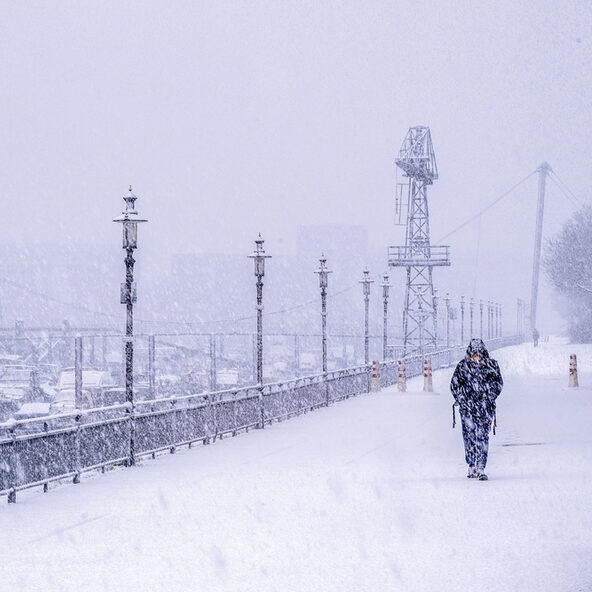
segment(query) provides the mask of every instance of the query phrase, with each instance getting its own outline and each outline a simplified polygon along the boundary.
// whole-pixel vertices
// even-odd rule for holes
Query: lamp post
[[[474,307],[474,298],[472,297],[471,296],[469,305],[470,319],[470,339],[472,339],[474,334],[473,331],[473,327]]]
[[[363,292],[365,304],[365,342],[364,340],[365,348],[365,364],[369,364],[369,307],[370,285],[375,281],[370,279],[369,275],[369,271],[366,267],[363,272],[363,279],[359,281],[363,286]]]
[[[383,281],[381,285],[383,289],[383,356],[383,360],[387,360],[387,351],[388,329],[388,306],[389,290],[391,286],[389,282],[389,277],[387,273],[384,273],[383,277]]]
[[[446,344],[449,349],[450,345],[450,297],[448,292],[447,291],[445,299],[446,311]]]
[[[498,336],[498,304],[499,303],[495,302],[491,305],[493,305],[493,335],[496,339]]]
[[[256,248],[254,252],[247,257],[254,259],[254,273],[257,279],[256,285],[257,297],[257,303],[256,307],[257,313],[257,382],[260,387],[263,382],[263,349],[262,326],[262,316],[263,310],[262,297],[263,283],[262,279],[265,272],[265,259],[270,258],[270,255],[266,255],[263,246],[264,242],[260,233],[255,241]]]
[[[483,301],[481,298],[479,302],[480,314],[480,338],[483,339]]]
[[[327,346],[326,323],[327,314],[326,303],[326,299],[328,283],[328,274],[332,272],[326,268],[326,259],[324,253],[319,260],[321,266],[315,271],[319,276],[319,285],[321,292],[321,309],[322,331],[322,370],[325,375],[327,372]]]
[[[465,307],[465,303],[464,296],[461,296],[460,302],[461,318],[461,345],[465,344],[464,343],[464,327]]]
[[[423,364],[424,356],[424,326],[426,318],[426,315],[423,310],[422,302],[420,299],[418,303],[419,333],[419,350],[422,362]]]
[[[137,198],[133,193],[130,185],[128,194],[123,196],[126,205],[125,209],[120,216],[116,217],[113,221],[122,224],[123,232],[123,240],[122,245],[126,252],[125,263],[126,270],[125,281],[121,286],[121,293],[120,297],[121,303],[126,305],[125,365],[125,386],[126,400],[130,405],[130,413],[132,419],[130,433],[130,449],[129,464],[133,466],[135,462],[135,428],[133,420],[134,414],[133,369],[133,305],[137,299],[136,287],[133,278],[133,270],[135,261],[133,257],[133,252],[137,247],[137,224],[148,221],[140,217],[135,209],[135,202]]]
[[[503,327],[502,318],[503,320],[502,311],[502,305],[500,302],[499,307],[499,336],[502,337],[503,335]]]
[[[434,320],[435,338],[436,346],[437,348],[438,340],[438,305],[439,301],[438,292],[437,288],[434,288],[433,293],[433,300]]]

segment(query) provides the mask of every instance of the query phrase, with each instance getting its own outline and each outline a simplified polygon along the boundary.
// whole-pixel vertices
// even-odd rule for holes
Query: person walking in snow
[[[495,414],[496,400],[502,390],[503,382],[500,370],[497,361],[491,358],[482,340],[477,338],[471,340],[467,349],[466,355],[458,364],[453,374],[450,386],[451,391],[460,412],[465,452],[465,458],[469,468],[467,477],[482,480],[487,480],[487,476],[484,471],[487,461],[489,441],[489,433]]]

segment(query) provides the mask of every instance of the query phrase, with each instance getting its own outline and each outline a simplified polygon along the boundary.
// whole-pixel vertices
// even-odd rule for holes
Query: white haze
[[[3,214],[0,218],[0,273],[2,324],[10,326],[17,318],[38,326],[71,318],[80,323],[120,326],[119,289],[123,274],[120,228],[111,222],[124,205],[121,197],[131,182],[139,198],[137,206],[150,222],[140,228],[140,248],[137,253],[138,318],[204,321],[250,315],[255,295],[250,261],[246,257],[260,231],[273,258],[266,277],[266,311],[288,308],[317,297],[316,262],[323,249],[333,270],[330,288],[336,292],[356,283],[366,263],[376,279],[386,268],[386,247],[404,242],[402,230],[394,226],[395,158],[409,126],[430,125],[441,178],[429,190],[432,239],[434,243],[546,161],[582,202],[592,179],[589,163],[591,110],[591,10],[589,2],[426,2],[143,2],[0,2],[0,186]],[[515,326],[515,298],[529,299],[537,188],[535,175],[491,211],[445,241],[452,246],[453,268],[435,271],[434,278],[439,291],[502,301],[508,331]],[[361,295],[357,288],[333,299],[328,328],[336,331],[361,320]],[[551,182],[546,199],[545,238],[551,237],[575,208]],[[539,307],[542,332],[561,330],[562,324],[543,274]],[[318,329],[316,302],[294,315],[279,315],[266,326]],[[299,227],[338,225],[310,247],[297,249]],[[394,320],[401,306],[403,272],[395,272]],[[374,288],[374,324],[379,331],[378,289]],[[353,244],[352,256],[342,252]]]

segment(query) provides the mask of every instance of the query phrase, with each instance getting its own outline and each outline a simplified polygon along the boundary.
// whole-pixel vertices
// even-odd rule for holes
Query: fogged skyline
[[[249,254],[260,231],[273,258],[266,277],[267,310],[281,309],[291,297],[296,304],[309,269],[311,294],[316,295],[315,262],[296,260],[299,226],[362,226],[368,234],[367,252],[359,255],[377,276],[386,270],[386,247],[404,242],[404,233],[393,225],[397,154],[409,126],[430,125],[440,177],[429,191],[432,243],[436,242],[546,161],[583,203],[592,177],[588,162],[590,121],[591,11],[589,4],[501,2],[491,6],[420,3],[209,3],[105,2],[96,5],[44,2],[0,3],[0,71],[6,83],[0,91],[0,114],[4,132],[0,140],[0,186],[4,198],[0,230],[6,280],[20,281],[7,271],[30,245],[34,256],[23,259],[21,276],[61,301],[82,301],[90,290],[100,291],[99,312],[120,315],[118,286],[123,274],[120,228],[111,222],[124,206],[121,197],[131,182],[138,197],[138,209],[150,222],[141,227],[138,265],[139,317],[152,318],[163,311],[161,301],[186,302],[194,277],[169,278],[179,256],[216,253],[246,256],[244,277],[215,268],[205,272],[213,293],[240,292],[236,282],[252,282]],[[443,242],[451,245],[453,267],[433,274],[439,291],[502,301],[507,309],[508,327],[513,326],[515,297],[529,299],[537,183],[535,175],[490,211]],[[548,183],[544,236],[549,239],[575,209],[555,184]],[[554,310],[551,290],[542,286],[539,304],[542,331],[560,331],[562,322]],[[6,321],[21,315],[17,294],[6,281],[1,290],[16,296],[2,304]],[[73,271],[62,253],[88,253],[85,272]],[[274,262],[289,257],[294,270],[274,277]],[[359,280],[337,276],[330,277],[336,289]],[[403,272],[390,272],[402,294]],[[48,316],[65,316],[48,301]],[[231,297],[226,307],[238,308]]]

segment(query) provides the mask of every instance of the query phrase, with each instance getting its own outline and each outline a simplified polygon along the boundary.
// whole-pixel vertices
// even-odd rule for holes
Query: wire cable
[[[551,179],[563,194],[576,208],[581,208],[584,204],[580,200],[558,176],[552,169],[550,177]]]
[[[486,212],[493,207],[510,194],[532,176],[537,173],[537,170],[533,171],[509,189],[480,211],[472,216],[454,229],[435,242],[438,244],[454,234],[481,216]]]

